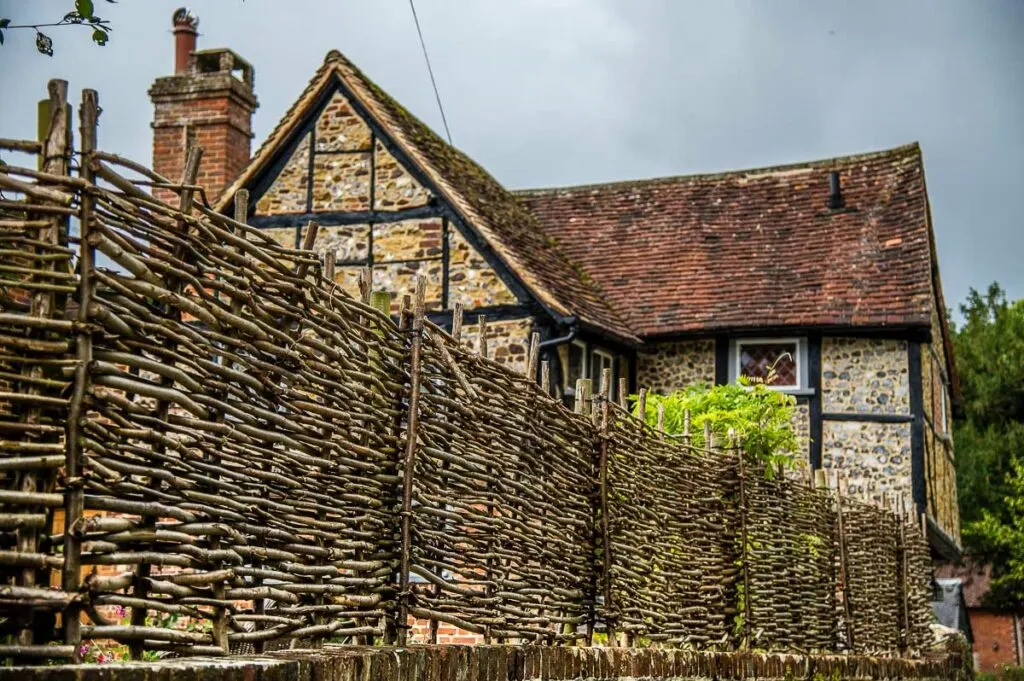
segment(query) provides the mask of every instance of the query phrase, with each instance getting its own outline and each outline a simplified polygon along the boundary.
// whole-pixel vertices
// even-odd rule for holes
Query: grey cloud
[[[956,305],[969,289],[998,279],[1013,297],[1024,297],[1024,274],[1018,260],[1024,244],[1017,203],[1024,161],[1024,4],[1011,0],[983,2],[856,2],[621,0],[418,0],[417,4],[455,142],[511,187],[559,185],[768,165],[878,149],[918,140],[923,147],[947,303]],[[201,18],[202,46],[230,46],[255,64],[261,106],[255,121],[258,142],[296,97],[329,48],[341,49],[392,94],[437,130],[442,130],[406,0],[348,2],[208,0],[191,4]],[[43,96],[47,77],[66,77],[75,93],[85,86],[99,89],[103,108],[101,145],[145,162],[150,158],[150,107],[145,91],[154,78],[171,70],[170,14],[179,3],[165,0],[126,0],[103,9],[116,24],[111,45],[98,49],[71,29],[53,30],[57,55],[51,60],[33,53],[29,33],[11,34],[0,52],[0,136],[34,136],[34,102]],[[0,16],[41,21],[66,12],[67,0],[0,0]]]

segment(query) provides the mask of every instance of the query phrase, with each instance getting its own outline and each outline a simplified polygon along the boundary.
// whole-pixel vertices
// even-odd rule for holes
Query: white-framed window
[[[734,339],[730,345],[730,364],[729,369],[730,381],[737,381],[742,376],[753,382],[763,382],[773,389],[789,392],[806,391],[809,387],[806,338],[786,337],[784,338],[744,338]]]
[[[616,375],[615,368],[615,356],[611,353],[602,349],[597,348],[593,348],[591,352],[590,371],[588,378],[591,378],[595,392],[599,390],[601,379],[604,369],[610,369],[611,373],[609,389],[610,393],[609,398],[615,400]]]
[[[612,352],[603,348],[597,347],[580,340],[573,340],[568,346],[567,364],[565,368],[565,387],[567,397],[574,394],[577,379],[588,379],[592,381],[592,390],[596,393],[600,387],[601,376],[604,369],[611,369],[610,399],[617,399],[617,383],[620,359]]]

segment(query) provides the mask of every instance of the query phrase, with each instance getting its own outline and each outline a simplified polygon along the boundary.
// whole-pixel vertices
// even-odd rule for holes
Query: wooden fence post
[[[186,159],[181,184],[187,186],[195,185],[203,152],[202,148],[192,145],[186,150]],[[144,601],[149,595],[148,581],[151,574],[151,563],[140,563],[136,569],[133,596]],[[182,189],[179,200],[178,210],[182,213],[191,213],[194,189]],[[143,605],[132,607],[131,624],[136,627],[144,626],[147,618],[147,608]],[[171,405],[165,400],[159,400],[156,406],[157,420],[166,423]],[[129,642],[129,649],[132,659],[141,659],[145,646],[145,640]],[[176,292],[181,290],[181,282],[168,277],[167,289]],[[151,529],[156,525],[156,517],[146,516],[140,526]],[[166,446],[161,442],[156,442],[153,446],[158,455],[162,455]],[[173,387],[174,379],[166,377],[161,380],[162,387]],[[187,230],[187,223],[183,220],[178,220],[178,230],[183,231]],[[174,319],[180,320],[181,313],[179,309],[171,313]],[[159,480],[152,480],[150,486],[157,489],[161,484]],[[171,346],[174,341],[166,341],[166,345]]]
[[[413,480],[419,420],[422,339],[424,326],[426,278],[418,278],[417,282],[410,343],[410,393],[408,413],[406,450],[402,480],[401,535],[401,557],[399,581],[397,636],[399,646],[404,647],[407,641],[408,613],[410,594],[410,585],[409,578],[411,562]]]
[[[741,538],[741,549],[740,554],[743,585],[743,612],[744,622],[741,640],[741,648],[747,650],[750,646],[750,638],[752,611],[750,585],[748,523],[748,502],[746,486],[746,474],[743,449],[738,445],[735,433],[731,428],[729,434],[729,448],[737,460],[739,483],[739,507]],[[705,435],[710,450],[711,435],[709,423],[705,422]]]
[[[75,371],[73,394],[70,401],[66,436],[64,562],[61,587],[67,594],[77,594],[81,584],[81,531],[79,527],[84,511],[82,437],[83,402],[88,388],[90,366],[93,359],[92,334],[87,328],[95,287],[93,279],[94,251],[90,234],[93,217],[93,198],[87,188],[82,190],[80,199],[79,292],[77,320],[80,326],[76,342],[77,365]],[[80,116],[81,151],[80,172],[81,178],[91,186],[94,182],[94,154],[97,142],[98,98],[96,91],[86,89],[83,93]],[[64,613],[64,642],[74,647],[76,661],[80,661],[79,649],[81,642],[80,606],[71,603]]]
[[[60,214],[31,213],[31,204],[35,200],[26,202],[25,208],[29,211],[28,222],[45,221],[45,225],[29,238],[36,245],[27,247],[40,257],[31,263],[32,275],[23,278],[24,289],[29,292],[29,309],[24,316],[34,318],[44,330],[46,321],[60,316],[54,282],[57,266],[63,263],[52,259],[58,248],[64,246],[66,217]],[[42,141],[40,161],[43,171],[55,175],[67,175],[70,152],[70,122],[67,103],[67,81],[51,80],[48,84],[48,103],[40,108],[39,126],[46,131]],[[52,491],[55,469],[34,467],[15,473],[17,491],[26,497],[26,511],[43,522],[24,522],[17,529],[16,553],[38,555],[41,533],[48,534],[53,528],[53,506],[37,506],[34,502]],[[43,449],[45,445],[34,440],[52,438],[44,417],[47,399],[41,386],[45,384],[43,363],[25,362],[19,371],[24,380],[16,383],[15,394],[26,407],[20,416],[17,430],[27,442],[20,442],[19,446],[34,445]],[[16,655],[19,649],[37,646],[48,642],[36,640],[34,629],[42,610],[31,608],[13,615],[14,646],[3,646]],[[15,579],[15,586],[46,589],[51,568],[24,562]],[[28,345],[36,334],[32,331],[27,341]]]
[[[840,575],[843,586],[843,597],[847,646],[849,652],[855,652],[854,624],[853,620],[854,614],[851,599],[851,590],[849,580],[849,570],[848,553],[843,516],[843,497],[841,487],[841,480],[837,471],[835,480],[836,494],[837,533],[839,546],[840,560]]]
[[[604,571],[603,590],[605,615],[605,623],[609,644],[617,647],[616,618],[614,611],[612,580],[612,559],[611,536],[609,518],[609,477],[608,473],[609,459],[609,443],[611,433],[609,393],[611,374],[611,369],[603,369],[601,379],[600,407],[599,415],[600,431],[599,429],[600,447],[598,470],[599,476],[599,501],[601,517],[600,529],[602,538]]]

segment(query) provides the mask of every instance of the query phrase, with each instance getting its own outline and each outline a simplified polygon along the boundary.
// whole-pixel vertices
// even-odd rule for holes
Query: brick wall
[[[969,616],[974,639],[973,649],[976,671],[983,672],[996,672],[1001,666],[1022,664],[1022,651],[1018,650],[1020,643],[1020,620],[1010,613],[970,609]],[[1014,627],[1018,627],[1018,632],[1015,636]]]
[[[207,199],[212,204],[227,185],[237,177],[249,162],[252,138],[251,116],[258,104],[250,86],[227,72],[202,73],[192,71],[158,79],[149,92],[154,105],[153,136],[153,170],[173,181],[179,181],[182,176],[187,137],[192,137],[204,152],[196,182],[205,188]],[[155,189],[154,193],[164,200],[173,201],[176,195],[168,190]]]

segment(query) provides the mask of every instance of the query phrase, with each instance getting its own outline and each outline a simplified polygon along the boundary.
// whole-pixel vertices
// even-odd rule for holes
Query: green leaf
[[[7,28],[7,27],[10,23],[11,20],[8,18],[0,18],[0,29]]]
[[[53,56],[53,43],[51,38],[41,32],[37,31],[36,36],[36,45],[37,51],[48,56]]]
[[[101,46],[105,46],[109,38],[108,34],[104,31],[99,29],[95,29],[92,35],[92,39],[97,45]]]
[[[94,7],[92,0],[76,0],[75,5],[78,14],[84,18],[89,18],[93,17]]]

